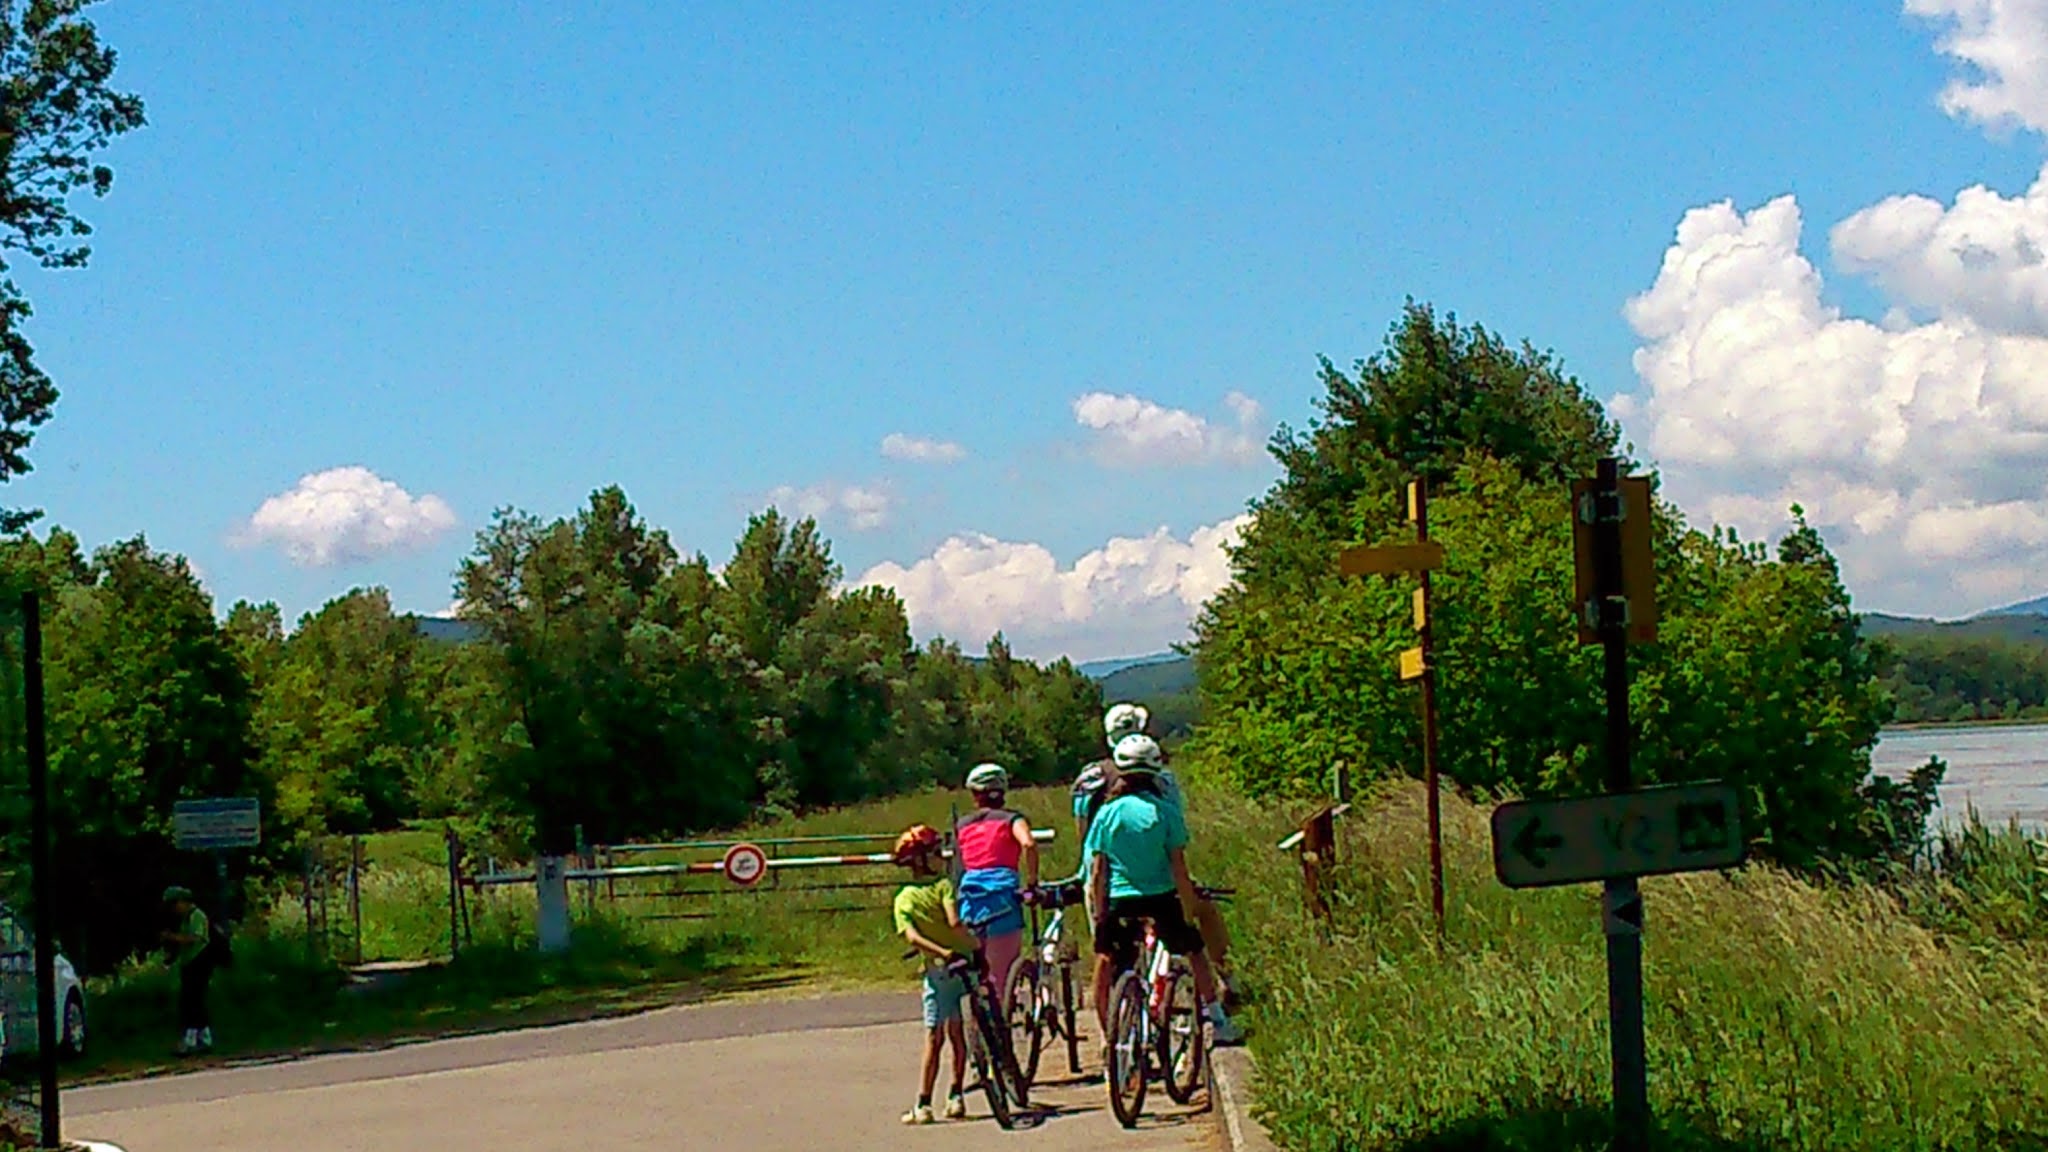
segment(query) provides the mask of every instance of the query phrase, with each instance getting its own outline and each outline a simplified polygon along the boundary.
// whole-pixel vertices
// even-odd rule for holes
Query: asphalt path
[[[402,1045],[381,1050],[218,1069],[65,1091],[66,1136],[111,1141],[132,1152],[393,1152],[415,1149],[491,1149],[497,1152],[579,1152],[594,1148],[714,1149],[733,1152],[1006,1148],[1051,1151],[1214,1148],[1215,1127],[1199,1096],[1193,1108],[1176,1108],[1155,1088],[1139,1128],[1124,1131],[1109,1114],[1089,1042],[1084,1040],[1084,1078],[1067,1078],[1063,1050],[1046,1054],[1030,1120],[1005,1133],[988,1118],[985,1101],[970,1092],[968,1119],[907,1130],[898,1119],[913,1101],[922,1035],[915,994],[885,993],[705,1004],[586,1023]]]

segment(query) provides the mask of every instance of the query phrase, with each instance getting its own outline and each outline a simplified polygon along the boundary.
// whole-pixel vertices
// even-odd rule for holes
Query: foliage
[[[113,171],[92,159],[119,136],[145,124],[142,100],[109,87],[117,58],[82,12],[93,0],[0,0],[0,482],[30,470],[25,453],[35,429],[47,420],[58,396],[56,386],[37,364],[21,325],[31,314],[30,304],[11,276],[4,252],[20,252],[46,269],[84,267],[91,252],[84,242],[91,228],[70,210],[70,195],[83,187],[102,197],[111,189]],[[34,513],[0,513],[0,531],[16,531],[34,518]]]
[[[483,627],[490,641],[487,674],[503,687],[507,724],[486,764],[489,797],[533,825],[538,842],[566,849],[579,825],[588,840],[605,842],[731,823],[757,807],[778,812],[843,803],[955,777],[976,759],[999,759],[1025,781],[1047,779],[1080,762],[1090,741],[1100,693],[1065,661],[1043,669],[1012,658],[999,635],[979,668],[943,641],[915,650],[901,602],[880,588],[838,589],[841,572],[812,520],[789,522],[772,508],[752,518],[725,568],[715,576],[704,557],[679,558],[663,533],[648,528],[618,488],[599,490],[576,519],[551,522],[506,510],[484,531],[459,577],[463,618]]]
[[[901,604],[882,588],[845,589],[813,521],[786,522],[773,508],[754,518],[721,574],[699,556],[683,560],[615,488],[598,491],[577,517],[549,522],[508,510],[486,529],[460,573],[465,615],[484,635],[469,644],[432,640],[379,589],[357,589],[302,617],[288,634],[276,605],[237,603],[222,622],[182,558],[152,551],[141,537],[102,549],[89,560],[62,528],[0,542],[0,592],[34,586],[44,593],[46,673],[62,942],[81,966],[99,972],[155,940],[164,884],[178,880],[209,896],[217,890],[210,860],[172,849],[169,823],[176,799],[254,795],[265,810],[265,846],[248,861],[254,879],[291,863],[310,837],[387,830],[424,818],[450,819],[516,847],[570,847],[578,827],[592,843],[685,834],[764,812],[793,812],[958,781],[974,761],[999,760],[1024,783],[1063,777],[1094,753],[1100,689],[1064,660],[1043,667],[1011,656],[999,635],[980,664],[942,640],[914,648]],[[18,618],[0,621],[0,772],[0,856],[18,868],[27,856]]]
[[[1430,479],[1430,534],[1446,547],[1446,565],[1434,575],[1434,635],[1441,716],[1441,771],[1460,787],[1487,794],[1566,794],[1600,790],[1603,703],[1598,649],[1579,645],[1570,600],[1574,586],[1569,478],[1613,450],[1614,432],[1593,401],[1548,358],[1411,306],[1381,354],[1350,379],[1325,366],[1324,417],[1306,437],[1283,430],[1274,448],[1287,473],[1255,506],[1256,522],[1232,558],[1240,579],[1211,602],[1196,626],[1205,722],[1198,741],[1242,788],[1260,795],[1319,788],[1335,760],[1349,761],[1358,780],[1420,771],[1418,693],[1397,679],[1396,654],[1414,643],[1409,578],[1349,580],[1336,575],[1334,557],[1344,542],[1408,539],[1402,488],[1408,475]],[[1795,864],[1868,847],[1862,833],[1870,751],[1888,708],[1831,555],[1801,514],[1774,556],[1725,532],[1688,529],[1677,509],[1659,500],[1653,518],[1660,642],[1632,649],[1631,705],[1638,732],[1633,764],[1640,783],[1719,779],[1738,785],[1758,848]]]
[[[1442,957],[1434,951],[1421,788],[1392,783],[1339,825],[1340,862],[1330,886],[1335,918],[1326,937],[1303,914],[1293,860],[1271,848],[1299,814],[1198,788],[1190,792],[1197,869],[1228,877],[1241,893],[1231,910],[1236,961],[1250,991],[1249,1030],[1260,1073],[1258,1105],[1280,1145],[1300,1152],[1488,1148],[1508,1150],[1603,1149],[1608,1146],[1609,1059],[1597,887],[1508,891],[1491,876],[1485,811],[1450,795],[1444,803],[1448,944]],[[2040,951],[1992,941],[1959,942],[1930,931],[1881,887],[1811,883],[1763,863],[1729,873],[1644,880],[1646,1033],[1651,1104],[1660,1148],[1727,1150],[2032,1148],[2048,1137],[2048,1081],[2037,1056],[2048,1035],[2038,1006],[2048,993],[2048,961]]]
[[[252,794],[266,800],[250,732],[251,693],[246,675],[214,618],[211,602],[182,558],[153,551],[141,537],[102,548],[86,563],[74,538],[57,529],[44,541],[23,537],[0,549],[0,570],[10,588],[36,587],[43,595],[45,670],[57,922],[61,941],[83,965],[104,965],[154,940],[159,893],[170,879],[197,881],[189,854],[174,851],[169,831],[174,800],[212,795]],[[27,822],[25,764],[11,739],[4,839],[8,859],[26,859]],[[18,668],[19,617],[8,620],[11,665]]]
[[[1929,632],[1885,637],[1876,644],[1881,681],[1897,705],[1897,720],[1909,723],[1928,723],[2048,719],[2048,645],[2037,640]]]

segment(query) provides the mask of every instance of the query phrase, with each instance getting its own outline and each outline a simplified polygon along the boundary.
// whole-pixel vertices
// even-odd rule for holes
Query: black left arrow
[[[1513,840],[1512,847],[1533,867],[1540,869],[1546,867],[1548,856],[1540,854],[1562,847],[1564,838],[1554,833],[1545,835],[1541,830],[1542,818],[1540,814],[1531,818]]]

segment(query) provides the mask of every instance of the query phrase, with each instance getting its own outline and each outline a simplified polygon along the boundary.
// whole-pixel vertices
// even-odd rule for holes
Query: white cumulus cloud
[[[1800,503],[1840,550],[1850,586],[1866,604],[1943,614],[1970,612],[2019,585],[1986,577],[1992,570],[2048,567],[2048,338],[1993,329],[1975,318],[1967,299],[1950,298],[1933,321],[1876,324],[1846,316],[1821,301],[1822,277],[1800,251],[1801,213],[1789,195],[1742,214],[1726,202],[1686,212],[1653,287],[1627,304],[1626,315],[1644,342],[1634,356],[1642,391],[1617,400],[1616,413],[1664,468],[1679,502],[1755,536],[1783,527],[1787,505]],[[1860,213],[1837,237],[1867,258],[1870,216]]]
[[[966,451],[959,443],[913,436],[902,433],[890,433],[881,441],[881,452],[887,458],[914,462],[943,464],[956,462],[966,457]]]
[[[1186,465],[1217,462],[1246,463],[1259,459],[1266,430],[1260,405],[1248,395],[1233,391],[1224,399],[1235,420],[1234,425],[1218,423],[1184,409],[1170,408],[1131,394],[1099,392],[1085,393],[1072,403],[1076,421],[1092,433],[1098,458],[1107,463],[1124,466]]]
[[[2048,132],[2048,0],[1906,0],[1906,12],[1936,22],[1943,30],[1936,42],[1937,50],[1965,66],[1966,74],[1952,79],[1939,96],[1942,108],[1949,113],[1994,128],[2022,127]]]
[[[1618,400],[1614,411],[1655,456],[1680,502],[1756,537],[1785,526],[1787,505],[1799,502],[1838,548],[1851,589],[1866,606],[1953,616],[2048,590],[2048,168],[2014,197],[1975,184],[1946,203],[1925,195],[1891,196],[1838,222],[1828,233],[1835,265],[1881,289],[1891,307],[1880,324],[1848,316],[1823,303],[1821,274],[1800,251],[1802,215],[1789,195],[1742,213],[1729,202],[1686,212],[1652,287],[1628,303],[1626,315],[1643,341],[1634,358],[1640,390]],[[1937,50],[1961,66],[1939,97],[1949,114],[1991,128],[2048,133],[2048,0],[1906,0],[1906,12],[1935,23]]]
[[[1202,605],[1232,580],[1226,546],[1234,544],[1250,517],[1243,515],[1195,530],[1183,539],[1162,527],[1145,536],[1114,538],[1063,568],[1052,552],[1038,543],[1005,541],[980,533],[958,534],[907,567],[890,561],[871,568],[856,583],[890,586],[903,598],[915,631],[923,637],[942,633],[972,651],[999,629],[1019,654],[1039,659],[1067,655],[1079,660],[1150,653],[1187,638],[1189,624]]]
[[[1949,206],[1920,195],[1894,196],[1861,211],[1836,225],[1830,236],[1837,262],[1843,270],[1868,277],[1898,303],[1935,317],[1965,317],[2001,331],[2048,333],[2048,172],[2044,172],[2023,195],[2008,198],[1980,185],[1965,190]]]
[[[458,519],[448,503],[437,495],[414,496],[401,487],[360,465],[333,468],[303,476],[291,490],[266,498],[236,536],[238,544],[278,546],[292,563],[304,567],[330,567],[359,563],[427,545],[457,527]]]
[[[869,531],[885,526],[895,506],[894,496],[880,487],[821,483],[799,488],[787,485],[777,487],[768,494],[768,502],[784,511],[822,521],[832,520],[860,531]]]

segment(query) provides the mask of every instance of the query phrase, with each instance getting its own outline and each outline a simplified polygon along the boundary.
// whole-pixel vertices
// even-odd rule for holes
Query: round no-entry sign
[[[723,858],[723,872],[728,879],[741,886],[751,886],[765,874],[767,861],[765,854],[759,847],[745,842],[729,847]]]

